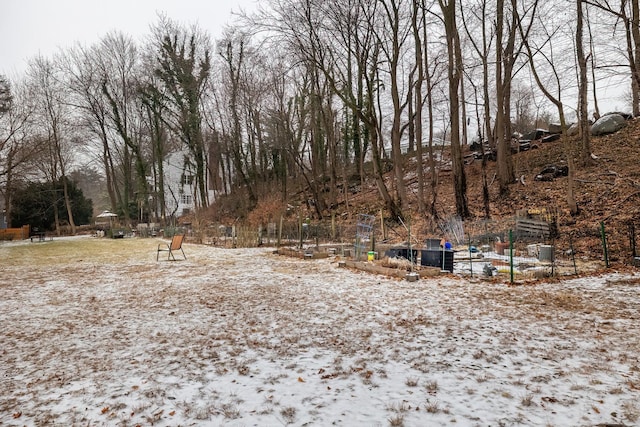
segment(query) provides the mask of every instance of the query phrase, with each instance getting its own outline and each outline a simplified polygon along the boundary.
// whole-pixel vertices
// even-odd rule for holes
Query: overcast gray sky
[[[112,30],[119,30],[139,40],[150,33],[149,27],[158,21],[158,13],[164,13],[170,18],[186,24],[196,23],[210,34],[214,40],[222,34],[223,25],[233,22],[232,12],[258,10],[261,0],[0,0],[0,74],[4,74],[11,78],[20,76],[26,69],[28,60],[40,53],[48,57],[60,49],[78,43],[90,45]],[[622,94],[627,88],[628,80],[616,79],[600,81],[599,101],[604,111],[619,110],[628,110]]]
[[[137,40],[149,34],[149,27],[158,21],[158,13],[164,13],[170,18],[186,24],[197,23],[202,29],[207,30],[214,39],[221,35],[223,26],[231,22],[233,18],[232,13],[241,10],[255,10],[259,0],[111,0],[107,1],[87,0],[0,0],[0,74],[11,76],[22,74],[26,68],[28,59],[40,53],[46,56],[52,55],[60,48],[68,47],[78,42],[84,45],[90,45],[112,30],[119,30],[132,36]]]

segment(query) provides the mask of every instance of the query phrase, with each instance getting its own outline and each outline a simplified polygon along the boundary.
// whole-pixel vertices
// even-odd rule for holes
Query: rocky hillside
[[[562,176],[542,181],[536,179],[542,170],[551,165],[561,168],[567,164],[563,143],[559,141],[547,142],[533,141],[531,149],[513,155],[517,181],[511,185],[509,196],[498,197],[498,184],[495,178],[496,162],[488,162],[486,174],[490,185],[492,222],[511,222],[519,210],[557,210],[558,237],[552,242],[562,251],[570,247],[570,240],[577,254],[586,259],[603,259],[600,225],[604,221],[611,262],[629,262],[630,254],[629,222],[635,220],[640,235],[640,120],[629,120],[625,128],[615,133],[591,138],[593,164],[585,166],[580,162],[579,140],[575,136],[571,141],[576,166],[575,183],[575,197],[580,211],[578,215],[571,216],[567,204],[567,177]],[[482,169],[480,160],[475,160],[466,166],[469,206],[474,217],[465,223],[483,222],[485,218],[482,197]],[[376,212],[382,205],[373,181],[349,200],[349,212]],[[439,215],[444,218],[455,213],[455,205],[451,173],[443,169],[440,175],[438,202]],[[427,235],[439,232],[430,222],[416,213],[415,204],[410,207],[412,220],[418,234]],[[407,178],[410,193],[416,193],[416,178]],[[407,170],[415,169],[415,158],[407,161]],[[470,146],[464,150],[468,159],[472,158]]]

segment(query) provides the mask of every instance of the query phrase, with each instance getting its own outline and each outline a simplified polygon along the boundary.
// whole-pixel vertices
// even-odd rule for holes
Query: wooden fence
[[[0,240],[21,240],[26,239],[30,237],[30,225],[25,225],[20,228],[12,228],[0,229]]]

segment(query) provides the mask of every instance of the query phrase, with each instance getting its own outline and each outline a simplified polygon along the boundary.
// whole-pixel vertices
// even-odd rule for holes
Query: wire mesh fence
[[[440,222],[435,230],[426,232],[419,229],[412,231],[410,223],[394,221],[379,216],[365,215],[348,224],[331,219],[319,220],[302,220],[298,218],[285,218],[259,226],[216,224],[198,232],[202,243],[225,247],[253,247],[264,246],[318,249],[329,246],[349,255],[365,259],[370,251],[376,251],[376,257],[384,257],[390,247],[398,249],[394,254],[410,253],[412,262],[418,263],[429,257],[428,250],[451,248],[453,255],[453,272],[464,275],[481,276],[507,275],[511,281],[530,277],[536,278],[587,273],[605,268],[614,263],[640,265],[637,236],[640,231],[640,223],[632,221],[603,223],[581,228],[558,225],[558,218],[553,210],[542,210],[520,212],[512,217],[498,220],[462,220],[456,217],[448,218]],[[442,254],[437,262],[447,261],[446,254]]]

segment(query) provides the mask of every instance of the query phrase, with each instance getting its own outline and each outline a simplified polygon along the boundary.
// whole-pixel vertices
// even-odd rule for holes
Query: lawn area
[[[603,423],[633,425],[640,421],[640,275],[626,273],[515,287],[448,275],[413,283],[340,268],[335,259],[305,260],[274,255],[271,249],[223,249],[186,243],[186,261],[155,260],[159,239],[73,237],[37,243],[0,242],[0,326],[0,388],[0,425],[157,426],[196,425],[394,426],[455,425],[593,426]]]

